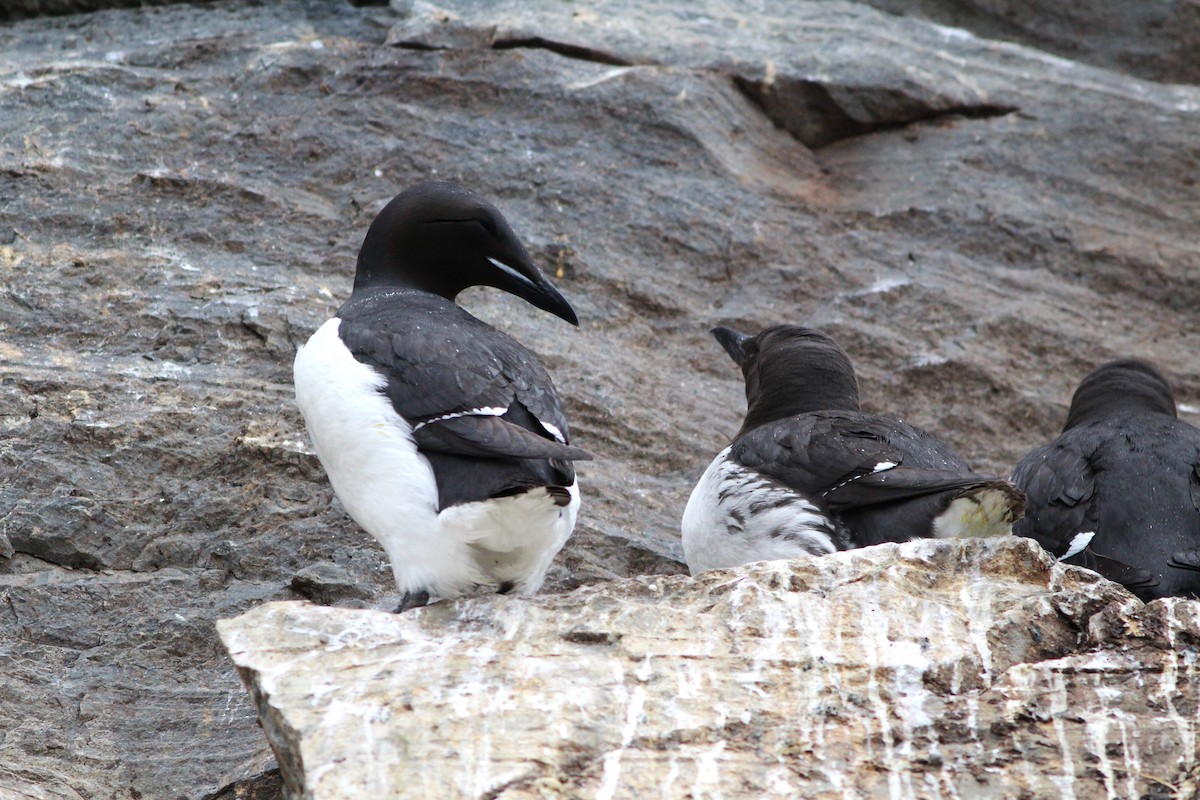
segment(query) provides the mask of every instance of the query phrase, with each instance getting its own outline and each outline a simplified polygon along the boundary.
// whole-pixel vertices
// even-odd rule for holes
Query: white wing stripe
[[[482,407],[461,412],[454,412],[446,414],[423,421],[413,426],[413,432],[429,424],[467,416],[501,416],[508,411],[508,407]]]
[[[883,461],[878,463],[872,468],[871,472],[849,478],[834,486],[822,492],[822,497],[828,496],[829,494],[865,477],[892,469],[898,466],[897,462]]]
[[[554,425],[550,423],[539,420],[538,421],[547,432],[551,434],[556,441],[561,444],[566,444],[565,438],[559,429]]]
[[[1080,553],[1088,546],[1095,535],[1095,532],[1080,532],[1073,537],[1066,552],[1058,560],[1064,560]]]

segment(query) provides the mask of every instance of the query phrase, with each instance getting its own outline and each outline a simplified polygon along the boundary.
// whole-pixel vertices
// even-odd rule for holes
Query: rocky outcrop
[[[1195,790],[1197,715],[1200,710],[1200,603],[1173,601],[1144,605],[1092,573],[1057,565],[1029,540],[1008,538],[989,542],[923,541],[684,577],[641,577],[542,598],[488,598],[446,603],[402,615],[275,602],[219,624],[220,633],[252,695],[292,796],[324,800],[370,797],[524,798],[529,797],[1164,797]]]
[[[0,671],[0,791],[19,797],[227,798],[280,792],[271,752],[213,625],[270,600],[312,599],[345,607],[394,608],[396,599],[380,549],[345,517],[307,446],[289,387],[293,350],[348,293],[357,246],[373,215],[403,184],[434,175],[461,180],[493,199],[582,315],[579,331],[486,289],[463,297],[473,311],[527,343],[545,359],[567,403],[574,441],[601,456],[581,469],[582,523],[547,578],[551,595],[641,575],[681,573],[677,523],[694,480],[740,424],[742,382],[705,330],[717,323],[750,330],[781,321],[815,324],[835,334],[856,362],[867,407],[938,431],[982,470],[1007,472],[1022,453],[1057,430],[1075,382],[1101,359],[1132,354],[1157,360],[1174,378],[1187,420],[1200,421],[1196,216],[1200,89],[1155,83],[849,2],[790,2],[788,14],[749,15],[738,3],[400,3],[393,9],[308,0],[247,4],[232,0],[29,20],[0,26]]]

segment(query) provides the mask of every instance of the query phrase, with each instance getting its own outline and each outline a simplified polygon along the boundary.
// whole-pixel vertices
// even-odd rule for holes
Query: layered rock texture
[[[866,405],[939,432],[983,471],[1008,472],[1021,454],[1058,430],[1074,383],[1101,360],[1131,354],[1156,360],[1172,376],[1187,420],[1200,422],[1200,243],[1200,89],[1195,88],[1194,1],[1148,5],[1117,26],[1109,5],[989,4],[798,2],[753,9],[742,3],[399,2],[394,8],[285,0],[128,9],[0,23],[0,700],[0,797],[279,798],[283,777],[214,625],[270,601],[309,599],[343,609],[271,605],[238,624],[297,646],[291,615],[312,615],[314,630],[363,629],[381,642],[427,640],[432,652],[484,641],[483,620],[504,620],[522,635],[495,632],[496,658],[529,639],[578,662],[632,664],[635,621],[686,619],[744,659],[767,646],[739,626],[753,601],[782,614],[844,615],[786,587],[832,583],[872,560],[900,583],[920,548],[686,580],[677,523],[691,485],[740,423],[741,381],[706,329],[799,322],[827,328],[855,359]],[[471,290],[462,302],[542,355],[565,398],[575,441],[601,458],[581,467],[582,522],[548,578],[544,599],[473,600],[394,620],[371,612],[397,602],[380,548],[345,517],[307,446],[289,386],[293,350],[348,295],[356,250],[373,215],[403,185],[431,176],[460,180],[493,199],[580,312],[579,330],[491,290]],[[979,642],[930,635],[930,646],[861,655],[900,629],[871,628],[841,657],[869,692],[818,727],[829,744],[795,733],[767,724],[770,702],[719,712],[699,687],[681,710],[632,721],[614,676],[596,684],[597,730],[567,712],[545,747],[578,730],[580,775],[566,761],[477,763],[462,792],[524,780],[616,795],[635,778],[641,736],[679,749],[679,794],[737,774],[825,791],[837,778],[799,755],[808,746],[843,765],[859,794],[941,796],[942,764],[971,762],[984,797],[1020,767],[1034,796],[1091,792],[1185,793],[1197,722],[1189,668],[1190,604],[1138,604],[1017,550],[1032,565],[1019,580],[983,567],[962,605],[1032,580],[1018,614],[982,657]],[[309,723],[264,706],[287,776],[302,785]],[[555,602],[564,614],[601,615],[622,640],[561,639]],[[968,665],[901,703],[894,687],[947,663]],[[83,5],[4,3],[4,18]],[[997,556],[934,550],[927,557],[990,565]],[[946,597],[928,622],[970,617]],[[788,702],[838,688],[797,681]],[[739,726],[758,725],[763,756],[755,757]],[[762,662],[780,686],[791,662]],[[1065,768],[1060,741],[1083,742]],[[796,646],[796,665],[821,655]],[[726,725],[731,756],[716,758]],[[1150,731],[1163,718],[1179,736]]]
[[[309,798],[400,797],[806,797],[1164,797],[1195,788],[1194,758],[1200,699],[1200,603],[1172,600],[1143,605],[1093,573],[1057,565],[1030,540],[1008,538],[987,542],[921,541],[685,577],[641,577],[534,599],[488,598],[445,604],[402,615],[291,603],[270,603],[218,627],[254,698],[293,796]]]

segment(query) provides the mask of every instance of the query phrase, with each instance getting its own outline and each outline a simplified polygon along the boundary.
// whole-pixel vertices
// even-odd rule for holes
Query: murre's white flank
[[[791,558],[801,554],[822,555],[838,551],[835,527],[816,505],[799,493],[729,459],[730,448],[726,448],[711,463],[692,492],[685,510],[682,524],[685,559],[692,573],[756,561]]]
[[[1121,359],[1102,364],[1086,376],[1075,391],[1061,435],[1027,454],[1015,469],[1012,480],[1028,494],[1028,514],[1013,531],[1034,539],[1062,561],[1089,568],[1123,585],[1143,600],[1172,596],[1200,596],[1200,429],[1178,419],[1175,398],[1165,377],[1150,363],[1136,359]]]
[[[344,508],[361,527],[375,535],[390,559],[398,587],[435,587],[440,596],[455,596],[479,586],[513,584],[516,592],[536,592],[550,563],[572,533],[580,499],[574,482],[567,489],[572,499],[565,508],[555,504],[543,488],[509,496],[453,506],[439,513],[437,488],[431,463],[418,452],[410,424],[395,412],[383,391],[386,378],[354,358],[336,335],[341,320],[335,317],[325,322],[298,353],[294,367],[296,395],[316,451]]]
[[[930,435],[897,421],[860,412],[857,383],[847,355],[832,339],[816,330],[780,325],[753,337],[725,328],[714,329],[714,335],[745,374],[748,406],[745,422],[732,444],[717,456],[696,485],[685,510],[681,525],[686,560],[692,573],[760,560],[824,554],[843,549],[925,536],[989,536],[1009,533],[1024,500],[1011,483],[974,474],[954,451]]]
[[[535,267],[497,210],[485,201],[453,184],[427,183],[409,189],[390,203],[373,223],[361,250],[352,298],[298,350],[293,370],[297,400],[319,458],[348,514],[383,545],[404,598],[403,608],[480,589],[532,593],[540,587],[547,569],[573,530],[580,505],[572,461],[591,457],[568,443],[567,425],[551,381],[535,356],[510,337],[477,320],[452,301],[464,287],[481,284],[501,287],[575,324],[574,310]]]

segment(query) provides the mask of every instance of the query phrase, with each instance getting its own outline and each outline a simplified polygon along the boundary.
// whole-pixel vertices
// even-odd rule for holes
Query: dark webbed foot
[[[406,592],[394,613],[402,613],[411,609],[425,606],[429,604],[430,600],[429,592],[425,590],[421,590],[416,592]]]

